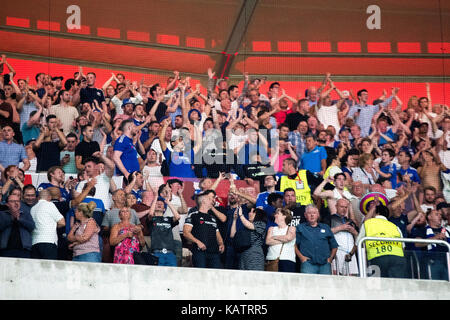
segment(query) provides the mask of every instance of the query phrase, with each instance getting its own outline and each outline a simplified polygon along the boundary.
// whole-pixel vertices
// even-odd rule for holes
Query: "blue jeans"
[[[222,264],[220,260],[220,254],[218,253],[209,253],[205,251],[194,249],[192,253],[192,259],[193,265],[194,267],[205,268],[222,268]]]
[[[76,256],[73,257],[72,261],[85,262],[101,262],[102,257],[100,253],[101,252],[91,252],[87,253]]]
[[[448,275],[447,264],[445,260],[432,260],[430,261],[429,262],[429,266],[431,274],[431,279],[434,280],[447,280],[448,282]]]
[[[177,266],[177,259],[175,254],[171,252],[166,253],[158,252],[154,252],[153,254],[159,258],[158,263],[159,266]]]
[[[331,265],[330,263],[322,264],[315,264],[307,260],[301,264],[301,273],[314,274],[318,274],[331,275]]]

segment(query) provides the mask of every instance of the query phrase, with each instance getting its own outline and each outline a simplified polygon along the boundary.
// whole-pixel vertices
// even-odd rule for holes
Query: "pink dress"
[[[114,257],[113,263],[124,264],[134,264],[134,260],[133,255],[134,252],[139,252],[140,243],[137,237],[133,236],[132,238],[126,238],[119,243],[115,248]],[[120,229],[119,234],[120,235],[128,232],[131,226]]]

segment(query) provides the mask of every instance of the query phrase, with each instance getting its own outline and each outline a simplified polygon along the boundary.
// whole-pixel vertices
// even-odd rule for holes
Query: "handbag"
[[[236,232],[233,239],[233,246],[235,251],[239,253],[241,253],[251,247],[251,230],[248,229],[244,227]]]
[[[149,252],[149,248],[146,242],[145,247],[147,248],[147,252],[139,252],[135,251],[133,254],[134,264],[139,265],[158,265],[159,263],[159,257]]]
[[[269,271],[278,272],[278,266],[281,254],[283,249],[284,243],[283,243],[280,250],[279,256],[274,260],[266,260],[264,268],[265,271]],[[286,233],[287,234],[289,230],[289,226]]]

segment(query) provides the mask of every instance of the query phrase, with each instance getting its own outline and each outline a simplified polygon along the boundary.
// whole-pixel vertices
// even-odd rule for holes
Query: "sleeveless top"
[[[100,229],[98,225],[95,231],[89,239],[85,242],[74,246],[73,251],[73,256],[76,256],[92,252],[100,252],[99,243],[98,233],[100,232]],[[84,234],[87,224],[93,218],[89,219],[88,219],[85,223],[80,225],[75,232],[75,236]]]
[[[269,246],[266,258],[268,260],[275,260],[280,256],[280,259],[281,260],[289,260],[295,262],[295,248],[296,238],[284,244],[283,248],[282,244],[273,245]],[[286,228],[281,229],[277,226],[273,227],[272,234],[274,236],[282,235],[286,235],[288,230],[289,226],[284,227]],[[280,253],[281,247],[282,248],[281,257]]]

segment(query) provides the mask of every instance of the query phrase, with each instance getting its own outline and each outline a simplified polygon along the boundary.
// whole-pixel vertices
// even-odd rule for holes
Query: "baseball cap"
[[[125,98],[127,99],[124,99],[122,103],[122,107],[123,107],[128,104],[132,104],[135,105],[131,100],[130,98]]]
[[[55,76],[57,77],[52,77],[52,81],[54,81],[58,79],[63,80],[64,79],[63,76]]]
[[[449,208],[450,206],[450,204],[449,204],[445,202],[443,202],[439,203],[436,207],[437,211],[438,210],[445,208]]]

